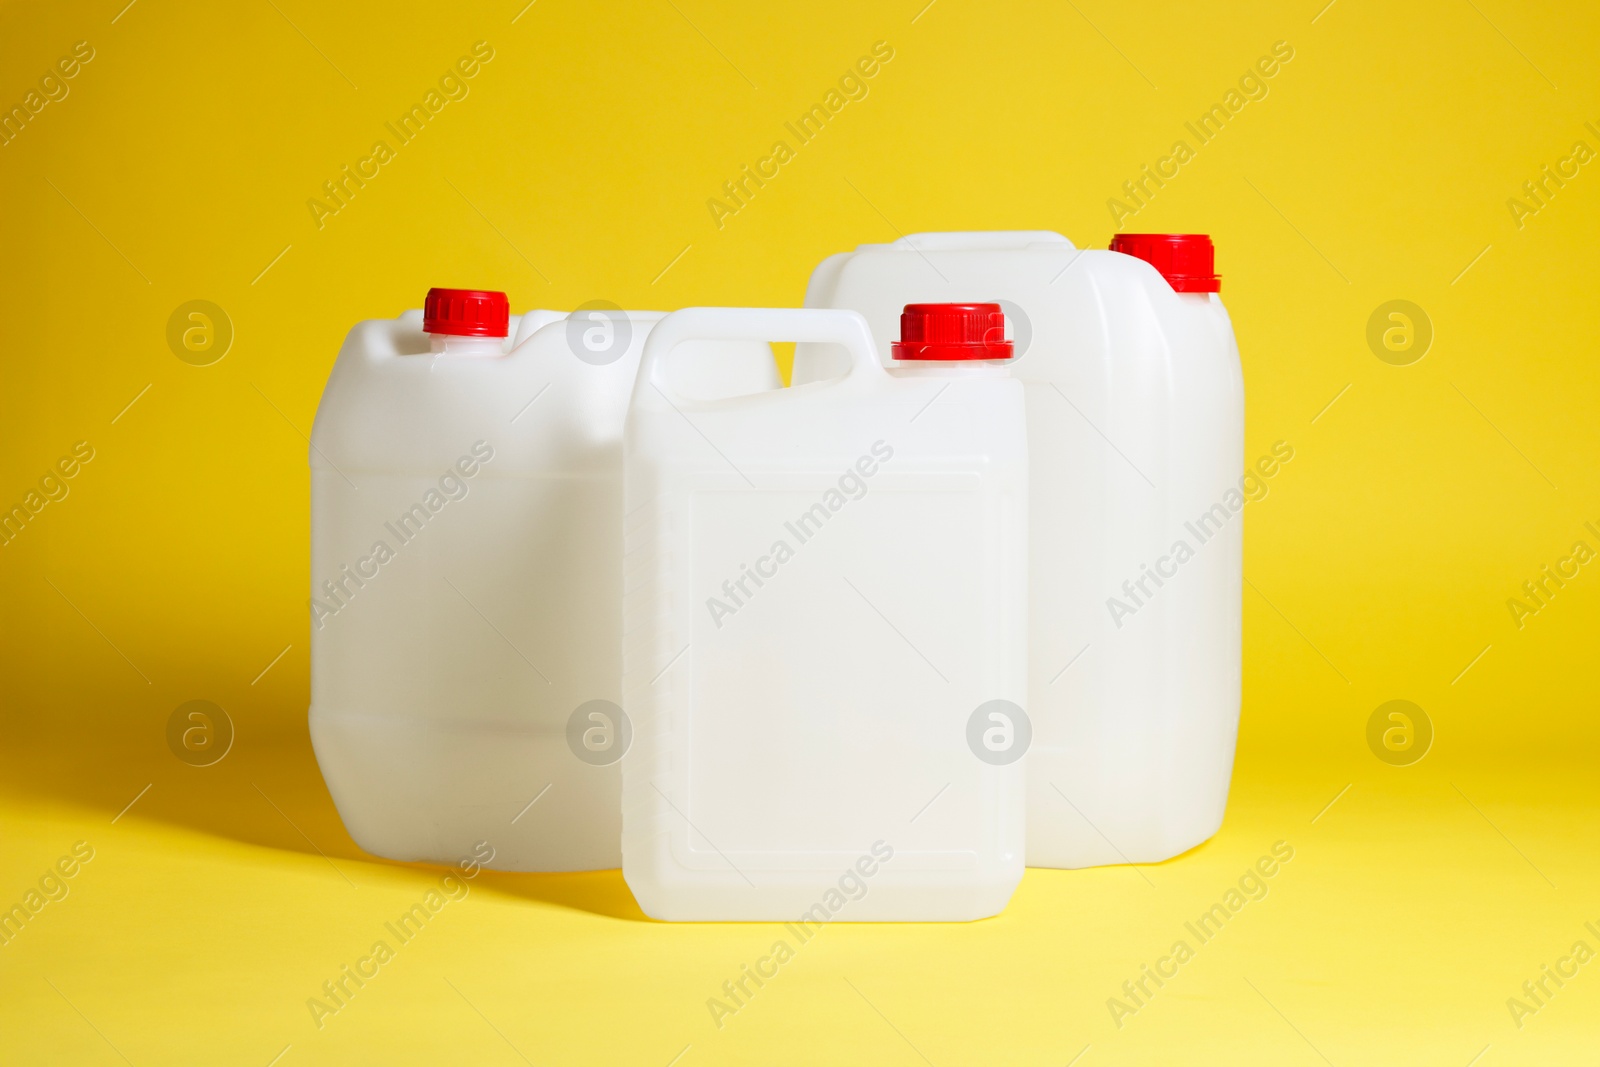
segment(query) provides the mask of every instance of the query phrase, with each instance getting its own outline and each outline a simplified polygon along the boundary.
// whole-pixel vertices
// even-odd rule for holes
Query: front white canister
[[[803,931],[827,921],[956,921],[993,915],[1007,903],[1022,874],[1024,783],[1019,755],[1026,727],[1014,710],[1026,697],[1026,445],[1022,388],[1000,366],[951,366],[891,377],[880,365],[864,320],[850,312],[700,308],[668,315],[650,336],[627,424],[624,694],[636,737],[624,766],[623,872],[645,913],[667,920],[792,921]],[[685,394],[675,375],[682,344],[704,340],[838,343],[851,363],[835,380],[709,403]]]

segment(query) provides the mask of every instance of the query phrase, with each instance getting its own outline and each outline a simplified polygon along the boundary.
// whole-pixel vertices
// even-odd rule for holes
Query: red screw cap
[[[1210,236],[1203,234],[1116,234],[1109,249],[1144,260],[1153,265],[1176,292],[1220,292],[1220,280],[1214,269],[1214,246]]]
[[[508,333],[509,301],[505,292],[465,289],[430,288],[427,295],[424,310],[424,332],[431,334],[476,337],[506,337]]]
[[[1004,339],[1005,319],[1000,305],[996,303],[905,304],[901,318],[901,337],[892,346],[892,357],[897,360],[1007,360],[1014,356],[1013,342]]]

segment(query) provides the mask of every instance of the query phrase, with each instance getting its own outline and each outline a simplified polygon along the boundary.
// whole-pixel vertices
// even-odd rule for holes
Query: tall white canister
[[[1261,489],[1259,477],[1243,467],[1243,378],[1231,324],[1218,293],[1211,240],[1201,235],[1119,235],[1113,251],[1080,250],[1055,232],[926,233],[829,257],[812,273],[806,306],[853,309],[865,316],[880,347],[892,336],[903,304],[937,300],[997,300],[1005,309],[1017,356],[1010,370],[1026,387],[1031,469],[1030,685],[1027,709],[1035,729],[1028,760],[1028,864],[1069,867],[1164,860],[1206,840],[1222,823],[1230,781],[1240,703],[1243,505]],[[796,348],[795,385],[836,374],[845,357],[836,346],[809,344]]]

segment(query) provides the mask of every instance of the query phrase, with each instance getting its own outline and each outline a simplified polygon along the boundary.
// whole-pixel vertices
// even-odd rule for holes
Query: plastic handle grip
[[[1054,231],[974,231],[970,232],[928,232],[908,235],[894,242],[894,247],[909,248],[921,251],[1009,250],[1020,249],[1033,245],[1057,245],[1069,250],[1074,248],[1070,240]]]
[[[695,307],[672,312],[660,321],[651,332],[644,347],[639,374],[640,392],[648,385],[675,404],[694,403],[673,389],[667,369],[670,355],[677,346],[690,340],[836,343],[849,352],[852,363],[848,378],[886,376],[865,318],[856,311],[827,309],[783,309]]]

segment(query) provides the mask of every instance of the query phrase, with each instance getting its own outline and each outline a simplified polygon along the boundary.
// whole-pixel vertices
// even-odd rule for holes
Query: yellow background
[[[0,954],[0,1061],[22,1063],[535,1063],[1478,1064],[1590,1063],[1600,1042],[1600,963],[1589,963],[1519,1029],[1505,1003],[1600,922],[1596,691],[1600,568],[1591,563],[1519,630],[1505,603],[1600,521],[1596,276],[1600,164],[1591,162],[1519,229],[1506,201],[1600,126],[1600,23],[1591,7],[1497,1],[1194,4],[830,2],[783,6],[704,0],[435,4],[95,2],[8,5],[0,15],[0,103],[10,108],[80,39],[96,56],[0,155],[4,346],[0,417],[0,502],[9,507],[81,439],[96,456],[1,554],[0,907],[10,907],[79,839],[96,855]],[[1150,868],[1030,872],[1004,915],[975,925],[828,927],[719,1031],[704,1002],[772,943],[775,928],[646,923],[617,874],[483,876],[319,1031],[305,1003],[437,880],[439,871],[373,860],[346,837],[307,743],[307,431],[336,350],[351,322],[417,307],[429,285],[503,287],[515,308],[799,303],[808,271],[825,254],[922,230],[1048,228],[1101,248],[1113,232],[1107,203],[1279,40],[1295,55],[1127,228],[1211,232],[1244,358],[1250,457],[1285,439],[1297,453],[1247,513],[1244,704],[1232,803],[1221,835],[1188,855]],[[480,39],[496,51],[469,87],[321,230],[305,205]],[[1106,1004],[1279,839],[1296,854],[1254,902],[1119,1029]],[[895,58],[721,230],[705,204],[880,39]],[[220,703],[238,728],[229,756],[205,770],[175,760],[163,736],[172,709],[191,698]],[[168,315],[193,298],[224,307],[237,334],[225,359],[204,368],[180,362],[164,340]],[[1391,698],[1417,702],[1437,733],[1420,763],[1389,767],[1366,747],[1367,717]],[[1367,317],[1394,298],[1425,308],[1436,337],[1420,362],[1392,367],[1366,345]]]

